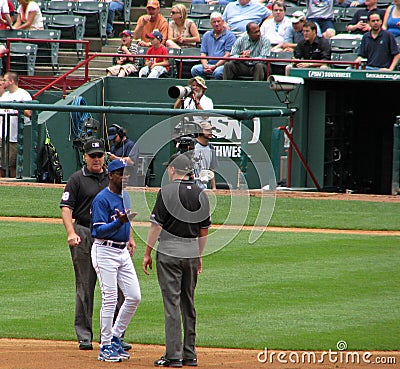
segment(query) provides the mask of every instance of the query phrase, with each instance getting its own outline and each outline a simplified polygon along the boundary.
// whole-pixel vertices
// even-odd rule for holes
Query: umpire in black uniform
[[[194,293],[198,275],[202,269],[202,254],[205,246],[209,228],[211,224],[208,198],[206,193],[190,179],[190,174],[193,168],[191,159],[185,154],[174,154],[166,164],[170,183],[162,187],[158,194],[157,199],[151,217],[151,226],[149,232],[142,266],[145,273],[149,274],[147,267],[152,268],[152,262],[151,253],[159,237],[159,243],[156,256],[158,281],[161,289],[164,304],[166,347],[165,354],[153,363],[156,367],[182,367],[182,365],[197,366],[197,357],[195,345],[196,333],[195,329],[196,321],[196,313],[194,305]],[[184,336],[184,341],[182,346],[181,315],[183,324]]]
[[[79,344],[79,350],[93,350],[92,341],[93,337],[92,324],[94,293],[97,277],[91,261],[91,249],[93,242],[90,230],[91,217],[90,208],[94,197],[103,189],[109,185],[108,173],[104,164],[105,148],[102,140],[92,138],[84,144],[84,154],[85,166],[70,176],[63,193],[60,205],[63,223],[66,231],[75,273],[76,291],[76,300],[74,325]],[[119,293],[119,306],[123,301],[123,295]],[[132,346],[124,342],[124,349],[128,350]]]

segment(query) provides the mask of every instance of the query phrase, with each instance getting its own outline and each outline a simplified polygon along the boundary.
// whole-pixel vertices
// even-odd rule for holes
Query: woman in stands
[[[196,47],[196,43],[200,41],[200,36],[196,24],[191,20],[187,18],[187,8],[182,4],[177,4],[172,7],[171,12],[171,16],[172,20],[169,24],[168,38],[166,42],[166,46],[172,48],[179,48]]]
[[[385,29],[391,33],[396,37],[400,37],[400,0],[394,0],[393,5],[391,5],[387,8],[384,19],[383,23],[382,28]]]
[[[18,0],[19,6],[17,10],[18,15],[17,16],[17,20],[12,29],[35,30],[43,30],[44,28],[42,14],[39,5],[35,1],[31,0]]]

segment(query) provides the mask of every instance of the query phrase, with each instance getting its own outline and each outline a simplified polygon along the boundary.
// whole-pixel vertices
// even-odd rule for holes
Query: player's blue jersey
[[[130,199],[127,192],[123,191],[121,196],[110,191],[108,187],[97,194],[92,203],[91,208],[91,233],[94,238],[110,240],[120,242],[128,242],[130,238],[130,222],[122,224],[118,219],[115,209],[117,209],[121,212],[125,213],[130,210]]]

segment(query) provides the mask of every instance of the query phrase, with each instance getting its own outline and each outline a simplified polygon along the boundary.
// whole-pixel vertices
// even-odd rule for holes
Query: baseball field
[[[213,224],[210,248],[216,248],[203,259],[203,268],[196,292],[199,367],[207,368],[400,368],[400,197],[301,193],[277,193],[269,226],[261,231],[255,242],[249,242],[253,223],[261,224],[257,214],[261,199],[260,194],[251,193],[247,209],[232,208],[232,193],[218,192],[214,198]],[[140,214],[132,224],[136,234],[137,248],[134,259],[142,290],[142,302],[126,333],[126,340],[134,344],[132,359],[127,362],[114,364],[97,362],[97,351],[83,352],[78,350],[73,327],[74,305],[74,279],[72,265],[58,206],[64,186],[52,185],[14,185],[5,182],[0,184],[0,273],[1,277],[0,300],[0,369],[61,368],[96,368],[109,365],[124,367],[151,368],[153,361],[163,353],[164,334],[162,302],[155,271],[148,277],[141,270],[145,236],[147,232],[149,212],[155,200],[155,191],[146,192],[147,207],[136,209]],[[99,336],[99,313],[101,298],[97,288],[94,318],[94,333]],[[227,223],[225,219],[237,219],[228,215],[233,212],[246,212],[243,224]]]

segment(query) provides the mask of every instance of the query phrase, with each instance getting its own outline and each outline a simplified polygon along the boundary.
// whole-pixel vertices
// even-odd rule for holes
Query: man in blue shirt
[[[366,33],[363,36],[358,54],[359,55],[357,59],[359,62],[363,58],[367,59],[366,69],[382,70],[393,71],[395,68],[400,58],[399,48],[393,35],[389,32],[382,29],[382,21],[380,13],[372,13],[368,15],[368,21],[372,31]]]
[[[229,57],[233,45],[236,39],[235,35],[231,31],[224,28],[224,21],[220,12],[213,12],[210,17],[210,20],[213,30],[207,31],[202,38],[201,49],[201,56],[222,57]],[[222,79],[225,60],[215,60],[201,59],[201,64],[194,65],[191,70],[192,77],[201,76],[206,76],[218,79]]]
[[[94,240],[91,252],[93,266],[97,274],[102,293],[102,305],[100,314],[101,332],[101,346],[98,360],[110,362],[116,362],[126,359],[130,356],[123,348],[121,344],[121,338],[136,311],[141,299],[140,286],[132,260],[136,246],[130,222],[134,215],[130,210],[130,199],[128,193],[122,189],[124,170],[127,165],[123,159],[116,159],[111,162],[108,167],[109,186],[97,194],[91,205],[91,234]],[[118,286],[126,298],[119,311],[117,318],[113,324],[114,312],[117,304]]]
[[[246,32],[246,27],[249,22],[254,22],[260,25],[264,19],[271,15],[272,13],[268,8],[255,1],[249,0],[236,0],[238,1],[227,4],[223,13],[223,18],[226,23],[231,31],[236,32]]]

